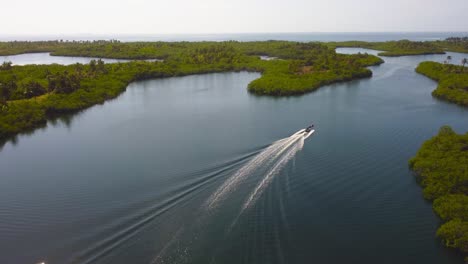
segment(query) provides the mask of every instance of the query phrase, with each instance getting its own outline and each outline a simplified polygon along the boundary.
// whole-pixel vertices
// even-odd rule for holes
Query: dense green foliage
[[[117,41],[94,41],[90,42],[68,43],[67,45],[63,45],[53,50],[52,55],[69,56],[99,57],[106,58],[131,59],[164,59],[172,55],[176,55],[187,49],[187,45],[191,46],[189,42],[132,42],[124,43]],[[203,48],[202,45],[197,45],[198,48]]]
[[[354,79],[368,77],[372,76],[372,72],[365,68],[359,66],[355,66],[356,68],[345,69],[338,67],[323,68],[304,65],[304,62],[292,63],[283,62],[283,69],[279,68],[271,71],[266,71],[262,77],[262,78],[252,81],[248,87],[250,91],[257,94],[280,95],[288,95],[301,94],[315,90],[321,86],[339,81],[346,81]],[[347,61],[343,59],[339,59],[337,63],[346,63],[359,65],[363,65],[363,63],[356,60]]]
[[[73,42],[53,41],[37,41],[33,42],[27,41],[14,41],[10,42],[0,42],[0,55],[12,55],[24,53],[47,52],[52,51],[60,47],[61,47]]]
[[[11,55],[24,53],[41,52],[50,52],[54,55],[67,56],[79,56],[109,58],[124,59],[162,59],[179,54],[182,51],[194,46],[194,42],[133,42],[125,43],[115,40],[107,41],[103,40],[87,41],[56,41],[42,41],[34,42],[24,41],[0,42],[0,55]],[[468,53],[468,38],[452,37],[442,41],[424,41],[424,42],[404,40],[397,41],[379,42],[350,41],[322,43],[330,47],[359,47],[384,51],[378,54],[384,56],[397,56],[431,54],[442,54],[446,51],[461,52]],[[248,55],[260,55],[275,54],[284,58],[293,58],[300,55],[297,53],[292,53],[288,46],[293,45],[293,42],[283,41],[246,42],[228,41],[234,46],[243,52]],[[218,42],[199,42],[195,44],[201,48],[204,46],[210,46]],[[309,46],[312,43],[302,43]]]
[[[381,56],[400,56],[413,55],[436,54],[443,54],[447,51],[466,53],[468,53],[468,37],[452,37],[442,41],[424,41],[424,42],[404,40],[397,41],[379,42],[350,41],[340,42],[333,42],[327,43],[328,46],[333,47],[358,47],[384,51],[377,54]]]
[[[287,95],[302,94],[316,89],[322,86],[333,82],[344,81],[372,76],[372,72],[363,67],[382,63],[383,61],[377,57],[364,54],[359,54],[351,56],[332,52],[324,46],[317,44],[310,43],[308,44],[295,44],[275,50],[261,49],[256,50],[257,54],[272,56],[284,59],[277,61],[270,61],[276,67],[267,67],[263,74],[262,78],[255,80],[249,84],[249,91],[259,94],[278,95]]]
[[[73,65],[69,66],[51,65],[44,65],[14,66],[9,75],[2,72],[0,76],[5,77],[16,76],[19,84],[11,94],[19,94],[24,93],[23,83],[29,83],[23,79],[33,80],[46,88],[47,93],[33,98],[7,101],[3,99],[0,109],[0,138],[4,138],[26,130],[31,129],[45,123],[48,117],[61,113],[79,110],[115,97],[121,93],[131,81],[139,79],[165,77],[188,74],[211,72],[219,70],[208,65],[193,67],[176,67],[158,62],[132,62],[121,64],[109,64],[104,66],[105,72],[93,71],[90,65]]]
[[[16,66],[6,63],[0,66],[0,138],[4,138],[45,123],[48,117],[61,113],[79,110],[115,97],[123,91],[130,82],[137,80],[213,72],[240,71],[244,70],[262,72],[262,77],[252,82],[248,88],[251,93],[279,96],[300,94],[311,91],[325,84],[371,76],[372,72],[364,67],[384,62],[379,58],[368,54],[348,55],[339,54],[326,46],[314,43],[300,43],[279,41],[243,43],[239,42],[157,43],[121,43],[114,41],[97,41],[81,43],[64,43],[59,48],[68,51],[67,55],[107,57],[122,57],[126,54],[133,58],[164,58],[164,62],[135,61],[126,63],[104,64],[102,60],[92,61],[89,65],[78,64],[66,66],[58,65],[38,65]],[[261,60],[258,55],[274,56],[280,58],[275,60]]]
[[[446,50],[455,52],[468,53],[468,37],[450,37],[443,41],[436,41],[435,44]]]
[[[437,234],[444,242],[447,247],[457,248],[462,251],[465,255],[468,254],[468,133],[464,135],[458,135],[449,126],[444,126],[440,130],[438,135],[427,141],[423,144],[416,156],[409,161],[410,166],[417,175],[423,188],[424,197],[433,201],[434,210],[445,223],[438,229]]]
[[[377,42],[349,41],[345,42],[334,42],[328,43],[329,46],[336,47],[358,47],[371,49],[383,51],[377,55],[384,56],[388,56],[392,57],[399,56],[415,55],[432,54],[445,54],[444,50],[433,42],[423,42],[404,40],[399,41]]]
[[[465,65],[459,66],[448,64],[444,64],[433,62],[422,62],[416,69],[417,72],[439,82],[438,87],[432,92],[433,96],[437,97],[441,99],[456,103],[464,106],[468,106],[468,69],[466,69]]]

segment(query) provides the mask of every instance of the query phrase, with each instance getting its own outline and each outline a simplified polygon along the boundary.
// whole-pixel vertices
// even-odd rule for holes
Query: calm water
[[[424,60],[443,61],[447,55],[429,55],[385,59],[385,64],[371,68],[374,74],[373,78],[328,86],[301,97],[280,98],[256,97],[246,92],[247,84],[261,75],[254,73],[222,73],[135,82],[118,98],[62,120],[51,122],[45,128],[6,144],[0,152],[0,262],[8,264],[45,262],[58,263],[329,263],[461,263],[463,258],[443,247],[434,236],[439,222],[407,167],[407,160],[413,156],[423,141],[434,135],[441,125],[451,125],[458,132],[468,132],[468,110],[436,100],[430,94],[437,84],[413,71],[417,63]],[[305,140],[289,136],[312,122],[316,123],[317,133]],[[450,53],[454,61],[461,61],[462,54]],[[339,49],[345,53],[354,53],[363,49]]]
[[[0,35],[0,41],[24,40],[28,41],[35,40],[54,40],[58,39],[69,40],[83,40],[110,39],[117,39],[124,42],[147,41],[226,41],[230,40],[245,41],[285,40],[305,42],[310,41],[347,41],[351,40],[374,41],[383,41],[407,39],[417,41],[423,41],[442,40],[449,37],[458,36],[467,36],[468,32],[367,32],[351,32],[347,33],[339,32],[305,32],[303,33],[236,33],[214,34],[161,34],[133,35],[129,34],[125,35],[89,35],[85,34],[81,35]]]

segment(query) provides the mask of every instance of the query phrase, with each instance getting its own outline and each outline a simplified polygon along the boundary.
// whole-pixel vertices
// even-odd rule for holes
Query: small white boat
[[[304,129],[302,129],[295,133],[294,135],[298,135],[302,134],[302,135],[304,138],[305,139],[312,135],[315,131],[314,126],[313,124],[309,126]]]
[[[304,139],[308,138],[310,136],[315,132],[314,126],[312,123],[311,125],[304,129],[303,133],[304,135]]]

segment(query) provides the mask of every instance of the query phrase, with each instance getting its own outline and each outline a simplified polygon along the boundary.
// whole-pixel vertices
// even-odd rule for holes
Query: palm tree
[[[7,62],[6,60],[0,67],[0,70],[10,70],[12,67],[12,62],[10,61]]]
[[[462,67],[462,71],[464,71],[464,68],[467,63],[468,63],[468,59],[467,58],[463,58],[461,62],[463,69]]]
[[[5,99],[2,95],[2,97],[0,97],[0,110],[6,110],[8,108],[8,104],[6,98]]]

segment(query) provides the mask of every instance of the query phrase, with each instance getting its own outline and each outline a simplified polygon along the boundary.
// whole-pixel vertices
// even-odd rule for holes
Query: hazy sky
[[[393,31],[468,31],[468,0],[291,0],[198,0],[194,1],[186,0],[58,0],[0,0],[2,22],[0,26],[0,34],[140,34],[197,33],[272,32],[362,32]]]

